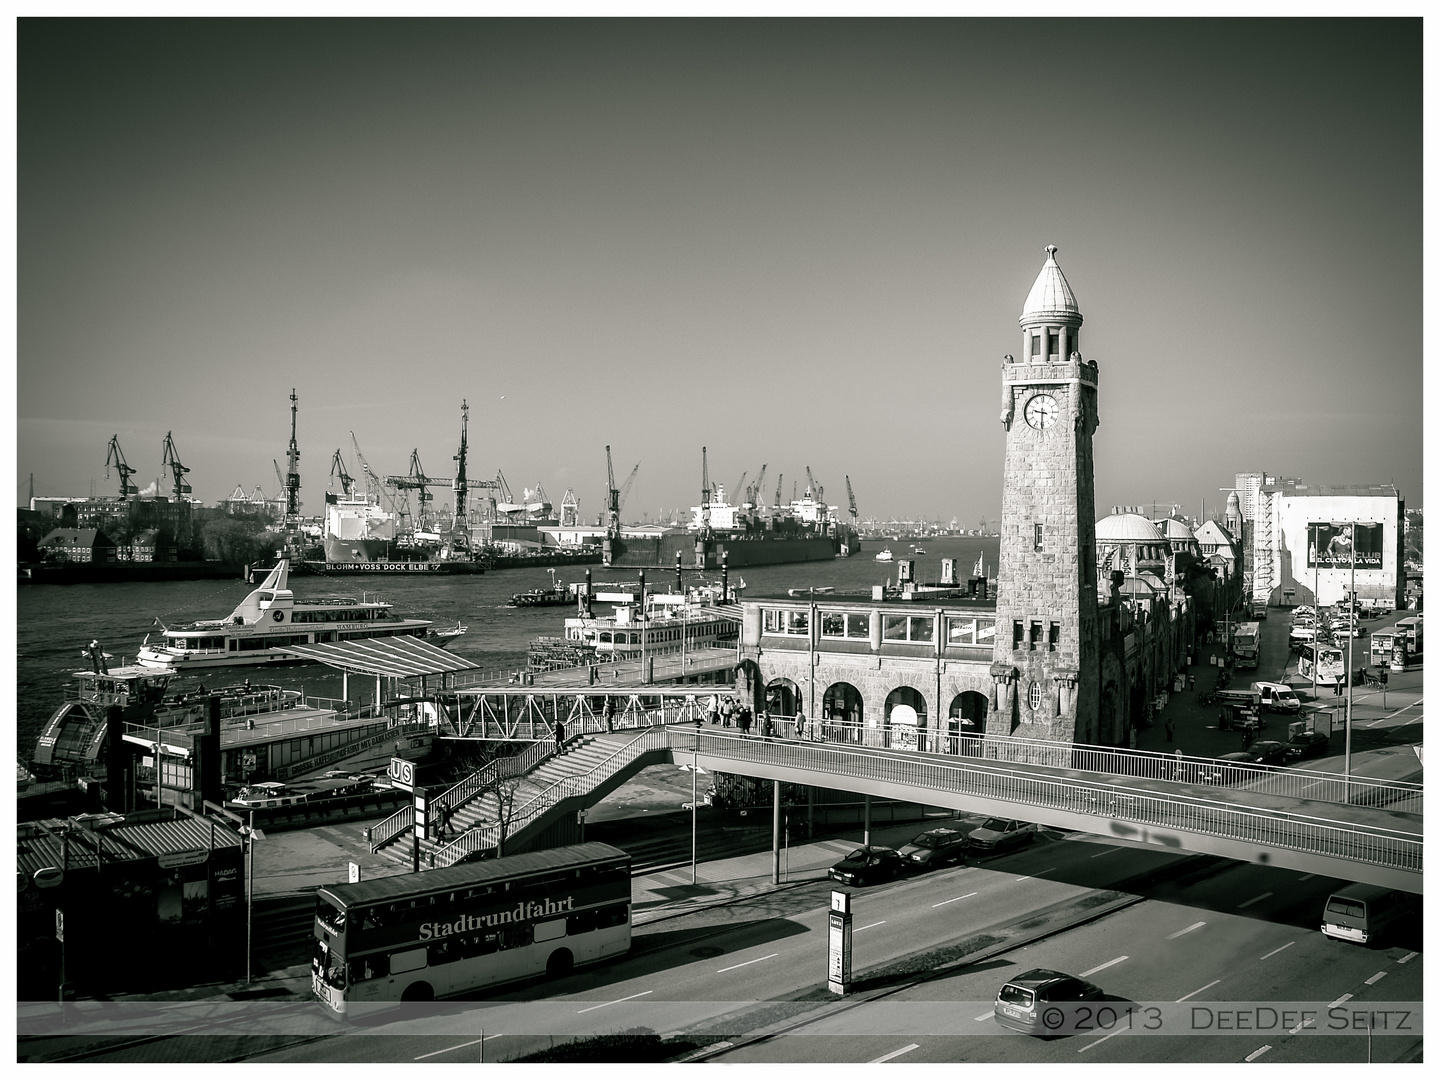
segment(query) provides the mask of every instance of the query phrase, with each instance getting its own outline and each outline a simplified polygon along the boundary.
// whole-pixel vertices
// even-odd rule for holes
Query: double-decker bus
[[[1313,680],[1316,684],[1331,686],[1338,684],[1343,685],[1346,681],[1345,653],[1342,649],[1333,645],[1306,643],[1300,647],[1298,671],[1301,678],[1305,680]]]
[[[1257,621],[1239,623],[1232,634],[1231,651],[1235,659],[1235,667],[1240,668],[1256,668],[1258,664],[1261,630]]]
[[[315,996],[337,1015],[344,1016],[353,1002],[431,1001],[542,974],[552,976],[625,952],[630,946],[631,859],[625,852],[599,842],[573,846],[324,888],[317,891],[312,986]]]

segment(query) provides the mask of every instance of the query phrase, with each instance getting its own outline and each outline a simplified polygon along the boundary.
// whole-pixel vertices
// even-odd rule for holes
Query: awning
[[[300,656],[352,674],[410,678],[476,669],[479,665],[456,656],[438,647],[414,637],[386,637],[351,640],[335,643],[308,645],[293,644],[269,651]]]

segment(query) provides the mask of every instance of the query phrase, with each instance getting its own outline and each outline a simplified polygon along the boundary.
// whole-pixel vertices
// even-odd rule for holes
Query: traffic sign
[[[407,790],[413,790],[415,783],[415,764],[410,760],[398,757],[392,757],[388,774],[394,786]]]

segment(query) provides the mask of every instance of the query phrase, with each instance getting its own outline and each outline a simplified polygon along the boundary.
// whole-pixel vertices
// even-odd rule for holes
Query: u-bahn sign
[[[413,790],[415,783],[415,763],[407,759],[396,757],[391,758],[388,776],[395,786],[407,790]]]

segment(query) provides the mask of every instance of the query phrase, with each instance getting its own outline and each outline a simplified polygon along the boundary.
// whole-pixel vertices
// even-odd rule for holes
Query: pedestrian
[[[607,695],[602,708],[602,712],[606,730],[608,732],[613,732],[614,706],[613,698]]]
[[[1166,719],[1165,727],[1167,742],[1173,743],[1176,727],[1174,718],[1172,717]]]
[[[565,738],[565,727],[563,721],[556,719],[554,730],[555,742],[555,752],[558,754],[563,753]]]
[[[749,717],[742,712],[738,720],[739,729],[742,736],[748,736],[749,730]]]
[[[1189,689],[1194,690],[1196,685],[1196,678],[1194,673],[1190,673],[1188,677],[1188,685]]]
[[[797,709],[795,721],[795,734],[797,740],[804,740],[805,734],[806,718],[802,709]]]
[[[719,714],[717,695],[711,695],[707,704],[706,711],[706,719],[709,724],[714,725],[718,722]]]
[[[1241,738],[1241,750],[1248,750],[1254,741],[1254,735],[1253,730],[1247,721],[1242,731]]]

